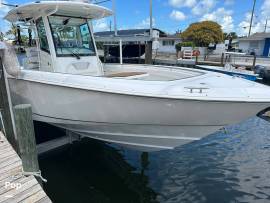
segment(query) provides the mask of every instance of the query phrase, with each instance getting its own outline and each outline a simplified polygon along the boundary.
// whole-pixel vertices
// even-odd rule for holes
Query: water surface
[[[46,154],[40,157],[40,164],[43,175],[49,180],[44,189],[55,203],[82,203],[86,202],[97,203],[119,203],[164,202],[168,203],[197,202],[217,203],[222,202],[270,202],[270,124],[258,118],[254,118],[237,125],[227,127],[226,132],[220,131],[201,140],[172,150],[148,153],[143,153],[111,145],[89,139],[84,139],[71,145]]]

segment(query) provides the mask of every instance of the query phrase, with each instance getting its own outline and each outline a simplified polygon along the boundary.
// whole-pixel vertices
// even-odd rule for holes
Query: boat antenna
[[[250,36],[252,27],[253,20],[255,7],[256,3],[256,0],[254,0],[253,5],[253,7],[250,21],[249,33],[248,36]]]
[[[114,17],[114,28],[115,36],[117,36],[118,35],[117,30],[116,17],[116,5],[115,0],[112,0],[113,5]]]
[[[152,16],[153,14],[152,9],[153,11],[152,6],[152,0],[150,0],[149,4],[150,2],[150,20],[149,18],[150,22],[150,38],[152,38],[153,28],[153,20]]]

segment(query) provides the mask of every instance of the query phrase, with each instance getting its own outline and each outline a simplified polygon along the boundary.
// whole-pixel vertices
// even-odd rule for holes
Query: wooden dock
[[[51,201],[42,188],[36,179],[33,175],[28,176],[23,173],[23,168],[21,159],[0,131],[0,203],[19,203],[17,202],[24,203],[51,203]]]

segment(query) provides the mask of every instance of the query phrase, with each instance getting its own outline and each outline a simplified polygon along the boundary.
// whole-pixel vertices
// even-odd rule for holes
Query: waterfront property
[[[243,50],[241,51],[250,54],[255,54],[259,56],[270,57],[270,33],[256,33],[248,37],[240,38],[239,39],[239,50]]]
[[[177,35],[179,34],[171,35],[167,34],[161,30],[156,28],[154,28],[152,32],[152,36],[150,36],[150,29],[134,29],[122,30],[118,30],[116,35],[115,31],[110,31],[96,32],[94,33],[95,39],[97,42],[101,42],[105,44],[109,42],[119,42],[120,38],[123,43],[123,51],[124,53],[126,48],[127,50],[127,46],[133,45],[133,52],[135,52],[135,54],[129,54],[132,56],[138,56],[138,52],[139,46],[135,46],[139,44],[142,46],[145,42],[152,41],[153,41],[152,50],[155,52],[174,54],[176,53],[175,45],[180,42],[181,42],[181,38]],[[143,49],[141,53],[144,54],[144,46]]]

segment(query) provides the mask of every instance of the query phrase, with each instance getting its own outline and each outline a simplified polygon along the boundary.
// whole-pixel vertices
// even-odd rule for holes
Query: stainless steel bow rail
[[[199,90],[199,93],[203,93],[203,90],[207,90],[210,88],[202,87],[183,87],[186,89],[190,90],[190,93],[194,93],[194,90]]]

